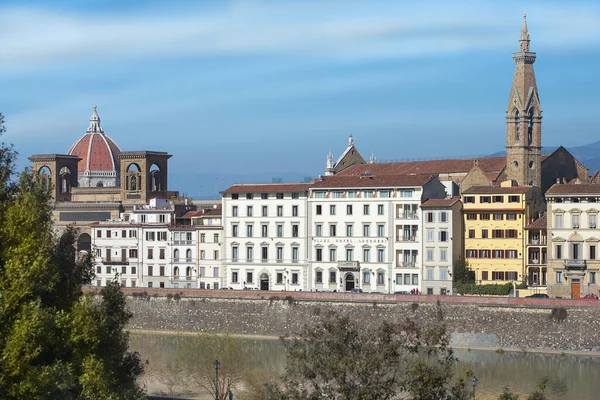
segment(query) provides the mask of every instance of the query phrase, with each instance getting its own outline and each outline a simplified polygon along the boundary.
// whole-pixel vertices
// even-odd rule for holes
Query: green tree
[[[81,295],[82,281],[88,281],[93,273],[90,257],[77,257],[74,243],[77,233],[71,227],[58,237],[53,234],[48,191],[42,187],[28,170],[19,175],[18,184],[12,184],[9,173],[0,176],[0,196],[6,196],[0,207],[0,391],[3,399],[127,399],[140,398],[143,394],[136,384],[136,378],[141,372],[141,365],[137,356],[128,352],[128,337],[123,329],[130,315],[125,308],[125,301],[116,283],[109,284],[102,292],[101,298]],[[0,147],[0,171],[13,171],[14,151],[3,143]]]
[[[469,267],[468,262],[465,257],[461,257],[455,262],[454,271],[454,281],[457,283],[473,283],[474,279],[472,275],[472,272]]]
[[[443,321],[439,320],[433,325],[422,326],[410,320],[400,324],[385,322],[378,326],[363,326],[346,316],[331,313],[316,325],[306,325],[298,338],[284,341],[288,351],[288,361],[285,372],[279,381],[266,386],[264,398],[291,400],[309,399],[380,400],[405,398],[407,392],[413,399],[466,399],[469,395],[465,378],[452,384],[453,366],[456,361],[448,344],[449,340]]]

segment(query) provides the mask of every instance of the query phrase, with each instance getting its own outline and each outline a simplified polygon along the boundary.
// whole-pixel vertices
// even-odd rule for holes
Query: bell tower
[[[513,59],[516,65],[506,113],[506,179],[516,181],[518,185],[524,185],[541,186],[541,129],[542,111],[539,100],[533,65],[536,58],[536,53],[530,51],[530,41],[525,14],[519,40],[519,51],[513,54]]]

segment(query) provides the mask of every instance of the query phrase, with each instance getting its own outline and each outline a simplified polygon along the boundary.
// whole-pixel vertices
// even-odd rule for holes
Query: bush
[[[175,301],[179,301],[181,299],[181,295],[180,293],[176,293],[173,297],[173,298]]]
[[[567,311],[564,307],[560,307],[558,308],[553,308],[549,317],[549,318],[558,322],[563,322],[567,317]]]
[[[459,294],[482,295],[492,295],[507,296],[510,292],[513,286],[511,283],[501,284],[491,284],[477,285],[465,283],[457,283],[456,287]]]
[[[173,299],[173,295],[172,293],[168,293],[166,297],[168,301],[174,300]]]

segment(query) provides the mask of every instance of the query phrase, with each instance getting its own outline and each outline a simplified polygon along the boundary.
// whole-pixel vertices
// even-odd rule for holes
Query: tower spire
[[[530,51],[530,36],[527,25],[526,15],[523,15],[523,20],[519,38],[519,51],[512,54],[516,65],[506,113],[507,130],[506,134],[507,164],[506,175],[507,179],[515,181],[519,184],[537,186],[541,185],[541,127],[542,114],[533,66],[536,59],[536,53]]]
[[[529,46],[530,40],[530,36],[528,30],[526,18],[526,14],[524,14],[523,17],[523,21],[520,36],[519,42],[520,44],[520,51],[523,52],[528,52],[530,51]]]
[[[90,118],[90,125],[87,130],[86,132],[89,133],[103,133],[103,131],[100,124],[100,118],[97,112],[97,107],[95,104],[93,107],[94,110]]]

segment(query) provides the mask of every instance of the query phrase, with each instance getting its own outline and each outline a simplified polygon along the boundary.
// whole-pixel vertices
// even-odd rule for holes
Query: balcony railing
[[[338,268],[359,268],[360,264],[359,261],[339,261],[338,264]]]
[[[398,215],[398,219],[418,219],[418,215],[417,213],[407,212],[403,212]]]
[[[410,235],[406,236],[406,235],[404,236],[397,236],[396,241],[399,242],[415,242],[416,240],[416,235]]]
[[[586,260],[576,259],[567,259],[563,261],[563,265],[568,269],[586,269],[587,267]]]
[[[540,244],[540,240],[538,239],[530,239],[529,243],[535,245],[536,245]]]
[[[416,267],[416,263],[414,262],[401,262],[397,264],[398,267],[407,268],[412,268]]]
[[[190,245],[194,244],[195,241],[191,240],[174,240],[173,243],[173,245]]]

